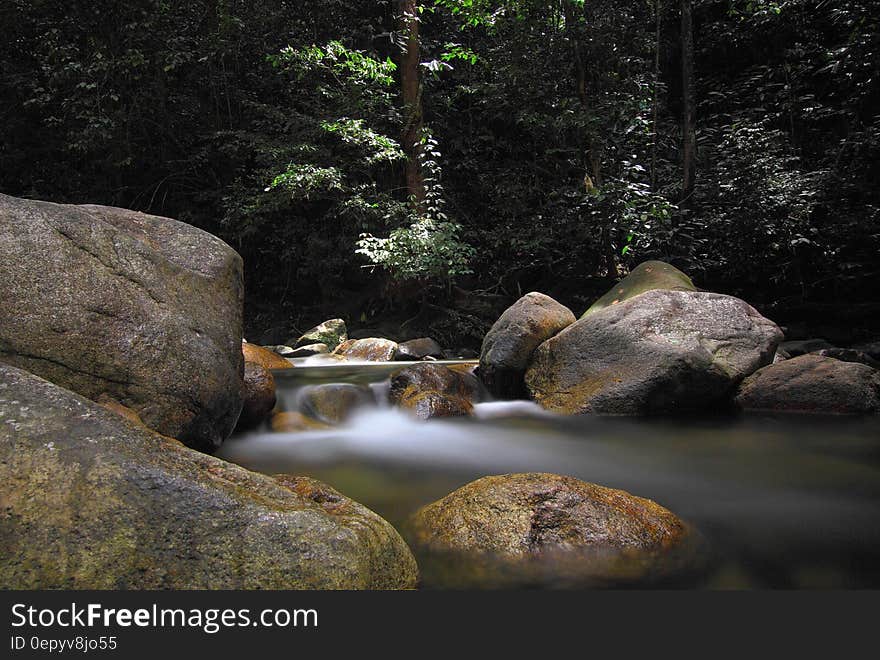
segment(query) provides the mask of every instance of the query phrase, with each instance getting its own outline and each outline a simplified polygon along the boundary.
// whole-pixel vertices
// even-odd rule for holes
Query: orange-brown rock
[[[242,343],[242,350],[245,362],[249,362],[258,364],[266,369],[288,369],[293,367],[293,364],[276,353],[260,346],[250,343]]]
[[[410,543],[420,560],[426,582],[432,586],[510,586],[514,584],[553,584],[559,586],[585,586],[647,582],[665,579],[688,567],[693,559],[696,538],[689,526],[668,510],[654,502],[620,491],[555,474],[528,473],[491,476],[474,481],[416,512],[409,523]],[[454,565],[458,568],[448,572],[442,568]]]
[[[243,392],[244,403],[237,425],[237,430],[242,430],[252,428],[258,425],[269,416],[276,403],[275,382],[270,370],[255,362],[245,361]]]
[[[392,361],[397,350],[397,343],[388,339],[380,338],[366,338],[362,339],[353,339],[342,342],[333,353],[339,355],[349,360],[378,361]]]
[[[392,376],[389,397],[391,403],[412,412],[421,419],[437,417],[464,416],[473,414],[473,402],[479,397],[480,386],[475,376],[453,370],[445,366],[428,362],[404,368]]]

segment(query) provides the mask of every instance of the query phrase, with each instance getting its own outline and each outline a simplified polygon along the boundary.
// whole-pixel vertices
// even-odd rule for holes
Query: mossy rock
[[[696,287],[687,275],[670,264],[660,261],[652,260],[644,262],[636,267],[622,280],[614,287],[595,302],[580,318],[585,317],[609,306],[614,305],[651,290],[697,291]]]
[[[348,340],[348,332],[345,322],[341,319],[337,318],[325,321],[304,333],[298,338],[289,341],[286,343],[294,348],[298,348],[314,344],[325,344],[331,352],[340,344]]]
[[[265,476],[186,448],[84,398],[11,366],[0,365],[0,584],[0,589],[392,589],[416,587],[418,576],[414,558],[398,533],[384,519],[325,485],[309,479]]]

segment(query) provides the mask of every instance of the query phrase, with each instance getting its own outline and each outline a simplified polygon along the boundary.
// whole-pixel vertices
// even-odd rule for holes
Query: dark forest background
[[[880,219],[880,11],[872,0],[553,0],[251,1],[233,0],[2,0],[0,12],[0,193],[64,202],[108,204],[174,217],[218,235],[240,251],[246,266],[246,337],[274,344],[328,317],[342,316],[358,332],[402,339],[428,333],[447,345],[478,347],[484,332],[505,306],[530,289],[552,295],[579,314],[628,268],[648,258],[664,259],[689,273],[699,286],[744,297],[778,322],[843,343],[877,332]]]

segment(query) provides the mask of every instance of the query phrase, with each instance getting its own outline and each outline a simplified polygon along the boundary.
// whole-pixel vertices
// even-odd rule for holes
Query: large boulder
[[[220,240],[192,226],[165,218],[110,207],[61,205],[0,195],[0,279],[3,289],[3,317],[0,326],[0,359],[95,400],[104,394],[135,411],[149,427],[205,451],[214,451],[233,430],[242,405],[242,262],[237,253]]]
[[[652,414],[704,409],[725,400],[745,377],[772,361],[782,334],[778,327],[742,300],[714,293],[661,290],[653,290],[588,315],[538,347],[526,375],[526,382],[532,398],[548,410],[566,414],[596,413],[611,414]]]
[[[880,412],[880,372],[870,366],[853,362],[846,362],[817,354],[807,354],[764,367],[746,379],[741,385],[735,400],[739,407],[746,410],[782,411],[839,414],[863,414]]]
[[[413,549],[419,556],[427,586],[466,587],[500,587],[517,585],[596,586],[664,580],[692,566],[698,538],[682,520],[658,504],[623,492],[554,474],[530,473],[484,477],[415,512],[408,527]]]
[[[394,341],[382,338],[350,339],[342,343],[335,349],[334,354],[353,361],[392,361],[399,345]]]
[[[389,399],[391,403],[411,412],[417,417],[424,419],[439,417],[467,416],[473,414],[473,402],[479,397],[480,391],[479,383],[474,375],[450,369],[443,365],[424,363],[405,368],[393,375],[390,382]]]
[[[308,479],[260,475],[196,451],[126,420],[88,400],[20,370],[0,364],[0,503],[0,589],[303,589],[412,588],[418,581],[414,558],[396,531],[376,514],[318,482]]]
[[[532,292],[523,296],[504,312],[489,330],[484,339],[479,360],[479,375],[491,393],[499,398],[518,398],[524,396],[523,376],[535,349],[542,343],[577,320],[569,309],[548,296],[537,292]]]
[[[585,317],[609,306],[617,304],[651,290],[697,291],[696,287],[687,275],[670,264],[660,261],[653,260],[641,263],[614,287],[600,298],[583,314],[581,318]]]
[[[348,337],[346,323],[341,319],[337,319],[328,320],[312,328],[303,334],[298,338],[292,339],[286,343],[294,348],[297,348],[314,344],[325,344],[330,352],[343,342],[347,341]]]

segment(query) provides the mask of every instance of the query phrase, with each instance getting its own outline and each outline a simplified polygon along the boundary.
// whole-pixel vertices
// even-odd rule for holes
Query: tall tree
[[[652,91],[652,130],[651,157],[651,188],[652,192],[656,192],[657,188],[657,154],[658,132],[658,90],[660,79],[660,58],[661,36],[661,0],[654,0],[655,25],[654,46],[654,71]]]
[[[423,130],[422,84],[420,66],[420,12],[417,0],[399,0],[399,32],[403,39],[400,70],[402,97],[405,113],[405,121],[402,136],[402,146],[406,156],[405,173],[408,192],[418,208],[423,205],[426,193],[419,155]]]
[[[682,0],[681,7],[682,95],[682,165],[683,169],[682,186],[682,203],[687,204],[694,190],[695,167],[695,155],[696,147],[694,117],[694,58],[693,35],[692,0]]]

